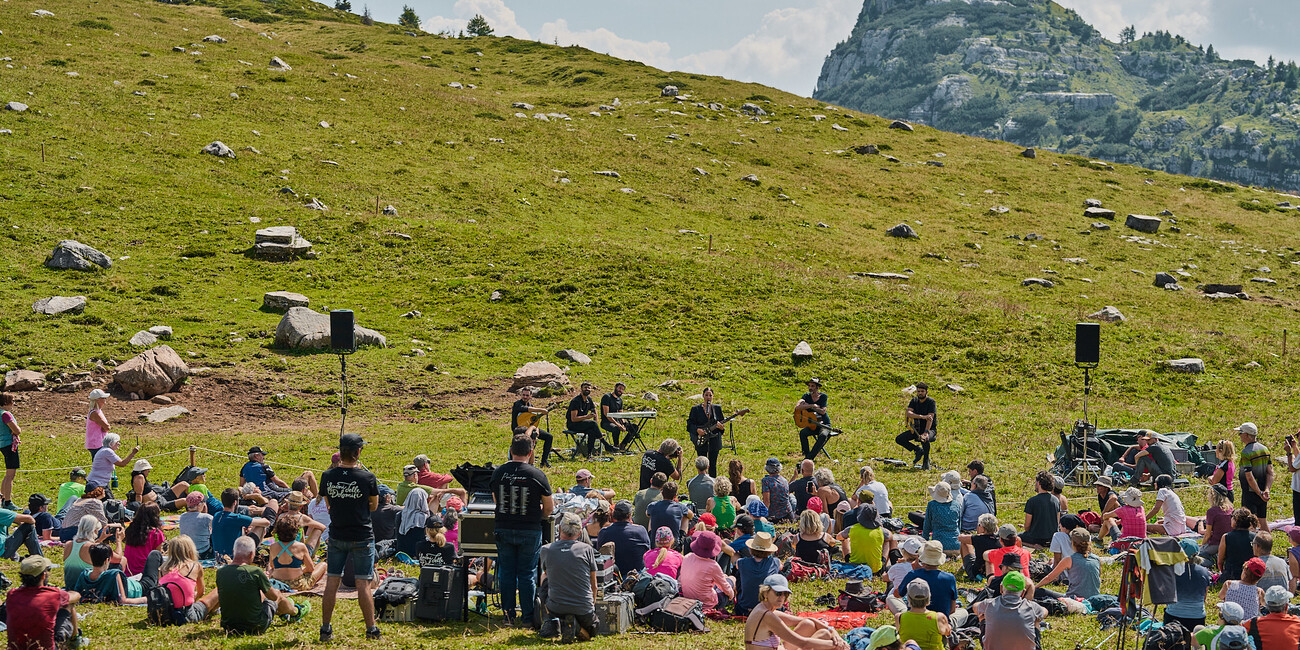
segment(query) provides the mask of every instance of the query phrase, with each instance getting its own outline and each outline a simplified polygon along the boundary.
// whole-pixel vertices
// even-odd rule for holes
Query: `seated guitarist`
[[[717,459],[722,447],[722,433],[726,426],[720,422],[724,419],[721,407],[712,403],[714,394],[711,388],[707,387],[702,391],[703,403],[692,407],[688,417],[687,429],[698,456],[706,457],[709,461],[709,475],[715,479],[717,475]]]
[[[937,435],[937,407],[934,399],[928,396],[928,385],[924,382],[917,382],[915,397],[908,402],[905,413],[909,426],[903,433],[896,437],[896,443],[914,453],[913,465],[920,463],[920,469],[928,470],[931,443]],[[918,446],[914,441],[921,443]]]
[[[604,449],[613,449],[604,439],[600,427],[596,424],[597,412],[593,401],[590,396],[593,386],[590,382],[582,382],[581,387],[581,392],[570,401],[567,412],[567,426],[568,430],[586,435],[587,445],[584,455],[589,457],[597,451],[597,444],[600,443]]]
[[[600,427],[611,434],[614,447],[624,448],[634,440],[638,432],[637,424],[609,418],[610,413],[622,412],[624,408],[622,397],[626,389],[624,382],[617,382],[614,386],[613,392],[605,394],[601,400],[601,420]],[[620,436],[626,432],[627,436],[620,444]]]
[[[521,426],[519,422],[519,416],[524,413],[530,413],[536,416],[546,415],[547,410],[539,407],[532,406],[532,387],[525,386],[519,389],[520,399],[512,404],[510,427],[512,431]],[[544,442],[542,455],[539,466],[546,467],[550,466],[548,459],[553,447],[553,435],[548,432],[537,427],[533,424],[526,427],[526,431],[533,439],[535,444],[539,439]]]
[[[830,426],[830,421],[827,411],[828,396],[821,392],[820,378],[814,377],[807,382],[808,390],[801,398],[797,404],[796,409],[810,412],[816,415],[821,425]],[[804,458],[810,460],[815,460],[831,436],[820,427],[812,428],[806,427],[800,430],[801,447]],[[816,438],[816,443],[809,447],[809,438]]]

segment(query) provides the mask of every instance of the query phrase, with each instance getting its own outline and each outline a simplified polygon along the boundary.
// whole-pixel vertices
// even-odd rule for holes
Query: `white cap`
[[[91,391],[88,398],[89,401],[93,402],[100,399],[104,399],[110,397],[109,393],[101,389],[96,388]]]
[[[1246,422],[1233,429],[1243,434],[1254,436],[1258,436],[1258,430],[1255,424],[1250,422]]]

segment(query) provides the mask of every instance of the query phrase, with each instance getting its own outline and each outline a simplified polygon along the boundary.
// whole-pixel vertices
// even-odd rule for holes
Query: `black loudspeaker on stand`
[[[1084,403],[1084,422],[1089,423],[1087,408],[1090,391],[1090,378],[1089,371],[1096,368],[1099,364],[1100,348],[1100,325],[1096,323],[1076,323],[1075,358],[1075,365],[1083,369],[1085,374]]]
[[[330,314],[330,343],[331,351],[339,356],[341,364],[341,396],[340,401],[342,418],[340,435],[346,434],[347,397],[347,378],[346,357],[356,351],[355,328],[355,316],[352,310],[332,310]]]

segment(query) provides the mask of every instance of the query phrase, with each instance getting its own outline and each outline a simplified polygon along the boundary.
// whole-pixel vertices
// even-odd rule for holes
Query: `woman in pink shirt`
[[[100,389],[93,389],[88,397],[92,407],[87,417],[85,437],[85,447],[93,460],[95,455],[103,446],[103,437],[111,428],[103,409],[110,394]]]
[[[161,547],[165,540],[162,528],[160,508],[155,502],[142,506],[124,532],[124,555],[126,563],[126,575],[130,576],[142,573],[150,552]]]
[[[723,546],[721,538],[711,531],[698,532],[690,545],[691,553],[685,556],[680,567],[679,580],[683,596],[701,601],[705,609],[719,609],[720,602],[725,606],[724,596],[728,601],[736,596],[733,578],[726,577],[715,559]]]
[[[1130,487],[1124,492],[1121,498],[1123,504],[1111,513],[1104,513],[1103,518],[1113,517],[1119,523],[1121,530],[1121,536],[1145,538],[1147,534],[1146,525],[1146,514],[1142,499],[1142,493],[1139,489]]]
[[[648,551],[644,554],[645,574],[650,575],[662,574],[677,580],[683,561],[683,556],[671,548],[675,540],[672,530],[666,526],[661,526],[656,532],[655,536],[656,548]]]

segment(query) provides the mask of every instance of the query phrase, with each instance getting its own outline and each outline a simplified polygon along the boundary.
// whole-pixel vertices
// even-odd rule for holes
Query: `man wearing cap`
[[[289,490],[289,486],[268,466],[264,463],[265,453],[260,446],[252,446],[247,453],[248,461],[241,469],[240,476],[244,482],[254,484],[271,498],[281,499]]]
[[[75,468],[70,472],[69,480],[59,486],[57,494],[57,501],[55,512],[61,513],[66,505],[70,501],[74,501],[79,498],[84,494],[87,474],[86,470],[79,468]]]
[[[640,571],[644,569],[643,555],[652,548],[646,528],[632,522],[633,504],[626,500],[621,500],[614,505],[612,512],[612,523],[600,531],[596,545],[601,548],[608,543],[614,543],[614,560],[620,574],[626,574],[632,571]]]
[[[454,478],[451,474],[442,474],[429,471],[430,461],[427,455],[419,454],[412,460],[417,472],[415,480],[420,486],[424,486],[434,502],[440,502],[443,497],[448,494],[459,497],[463,501],[468,501],[468,493],[464,488],[449,487]],[[394,501],[399,504],[405,502],[403,497]]]
[[[20,568],[21,586],[9,592],[6,601],[8,648],[39,648],[52,650],[56,647],[66,647],[78,634],[78,619],[74,607],[80,600],[80,594],[74,591],[66,591],[48,585],[49,570],[58,567],[42,555],[36,554],[23,559]]]
[[[596,453],[598,443],[605,449],[612,451],[613,447],[604,440],[602,432],[597,423],[598,414],[591,396],[593,385],[589,382],[584,381],[581,385],[579,394],[570,401],[567,410],[566,428],[572,432],[585,435],[587,444],[583,454],[588,457]]]
[[[875,629],[868,639],[868,644],[866,650],[922,650],[914,639],[904,641],[900,638],[896,627],[892,625],[885,625]]]
[[[993,569],[992,577],[1000,576],[1004,573],[1003,568],[1011,557],[1015,558],[1016,566],[1024,567],[1029,565],[1031,557],[1031,552],[1022,546],[1021,541],[1014,526],[1010,524],[1002,524],[998,529],[997,534],[1002,547],[986,551],[984,559]]]
[[[915,580],[906,587],[908,609],[897,616],[898,630],[900,636],[915,639],[922,650],[944,650],[946,646],[944,639],[952,634],[952,626],[946,614],[929,610],[928,606],[931,599],[929,584],[922,580]]]
[[[1198,626],[1193,629],[1193,647],[1202,648],[1211,648],[1214,640],[1222,629],[1229,626],[1240,627],[1241,623],[1244,618],[1244,610],[1239,604],[1229,601],[1223,601],[1216,604],[1220,625],[1208,625]]]
[[[1239,433],[1242,445],[1238,469],[1239,483],[1242,488],[1242,498],[1241,505],[1257,516],[1261,530],[1268,530],[1267,510],[1271,487],[1275,477],[1271,456],[1267,447],[1257,441],[1258,430],[1255,424],[1246,422],[1234,429]]]
[[[821,426],[802,428],[799,433],[803,457],[808,460],[815,460],[830,437],[829,433],[824,433],[822,427],[827,427],[831,424],[827,408],[828,396],[821,392],[821,382],[819,378],[813,377],[807,381],[808,391],[803,394],[795,406],[795,410],[809,412],[815,415]],[[815,443],[810,446],[809,440],[815,438]]]
[[[322,606],[322,623],[319,636],[322,643],[331,641],[333,636],[331,620],[339,588],[346,565],[350,562],[354,571],[359,603],[366,628],[366,639],[378,640],[382,633],[375,623],[375,609],[371,590],[376,556],[371,516],[379,505],[378,482],[373,474],[359,466],[359,456],[365,444],[361,436],[352,432],[341,435],[339,443],[340,464],[322,474],[320,488],[329,510],[330,520],[327,548],[327,580]]]
[[[1115,469],[1120,469],[1133,474],[1130,483],[1133,486],[1140,486],[1140,481],[1143,476],[1148,473],[1153,477],[1163,474],[1175,475],[1176,471],[1175,463],[1171,452],[1157,441],[1155,432],[1150,430],[1141,430],[1138,435],[1136,445],[1125,452],[1124,458],[1128,458],[1128,452],[1132,451],[1132,459],[1130,464],[1119,460],[1111,466]]]
[[[697,513],[706,511],[707,502],[714,494],[714,478],[709,474],[710,462],[706,456],[698,456],[695,460],[694,464],[697,471],[696,475],[687,481],[687,495],[695,506]]]
[[[1260,649],[1251,639],[1245,627],[1238,625],[1228,625],[1221,629],[1210,646],[1210,650],[1271,650],[1266,648]]]
[[[528,462],[533,453],[534,442],[529,435],[515,435],[510,448],[511,460],[496,468],[489,482],[495,505],[495,532],[498,557],[499,591],[501,595],[501,605],[509,624],[523,627],[532,625],[537,578],[538,555],[542,539],[542,526],[554,509],[551,486],[545,473]],[[514,613],[518,594],[519,614]]]
[[[576,485],[570,489],[571,493],[577,496],[600,499],[607,501],[613,501],[615,496],[614,490],[607,488],[593,488],[592,483],[594,479],[594,474],[586,468],[581,468],[575,474]]]
[[[983,647],[1001,650],[1035,650],[1040,647],[1040,626],[1047,614],[1046,609],[1024,595],[1028,582],[1024,574],[1018,571],[1011,571],[1003,576],[1001,582],[1001,592],[998,597],[978,602],[973,607],[974,612],[984,623]]]
[[[540,564],[546,584],[545,619],[555,616],[561,618],[559,629],[562,644],[578,640],[586,641],[596,635],[595,610],[599,593],[595,550],[592,546],[579,540],[583,528],[580,519],[574,513],[563,513],[557,528],[559,539],[540,548]]]
[[[924,382],[917,382],[915,395],[909,402],[905,409],[905,416],[909,425],[906,431],[896,437],[895,442],[914,454],[913,467],[920,463],[920,469],[929,470],[929,457],[931,443],[937,435],[937,406],[935,400],[928,396],[928,385]]]
[[[1264,605],[1268,613],[1262,616],[1250,619],[1245,626],[1256,647],[1261,649],[1284,648],[1300,648],[1300,617],[1288,614],[1288,607],[1293,594],[1287,591],[1285,587],[1274,585],[1265,590]]]
[[[894,595],[900,598],[906,598],[908,584],[915,580],[924,580],[930,588],[931,598],[928,610],[948,615],[958,608],[958,595],[955,577],[950,573],[939,569],[946,558],[942,543],[936,540],[929,540],[923,545],[919,558],[921,567],[910,572],[895,589]]]
[[[57,523],[47,510],[49,499],[42,494],[36,493],[29,496],[28,509],[29,515],[23,515],[32,518],[32,523],[21,523],[3,544],[3,553],[0,557],[13,561],[17,561],[17,549],[25,545],[29,555],[41,555],[41,541],[49,541],[52,537],[51,533],[58,528]]]
[[[406,496],[411,489],[420,486],[417,480],[418,474],[418,470],[414,464],[404,466],[403,470],[403,480],[398,485],[395,491],[395,503],[404,503]]]

